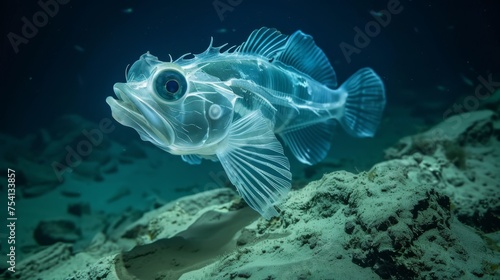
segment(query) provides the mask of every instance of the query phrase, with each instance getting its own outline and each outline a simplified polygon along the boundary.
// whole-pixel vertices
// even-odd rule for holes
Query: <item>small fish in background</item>
[[[437,85],[436,88],[438,91],[444,92],[448,92],[450,91],[446,86],[442,85]]]
[[[267,219],[279,215],[274,206],[285,199],[291,187],[292,176],[288,160],[276,135],[280,137],[299,161],[311,166],[324,159],[329,151],[335,128],[339,124],[353,137],[372,137],[377,130],[386,102],[384,85],[379,76],[370,68],[360,69],[339,87],[335,72],[323,51],[317,46],[311,36],[298,31],[287,37],[275,29],[263,27],[252,32],[244,44],[221,51],[224,46],[212,47],[212,40],[204,52],[189,58],[189,53],[175,60],[164,62],[149,53],[144,54],[131,66],[126,78],[126,83],[116,83],[113,88],[117,98],[109,97],[105,100],[110,107],[114,118],[123,125],[135,128],[143,141],[149,141],[164,151],[181,156],[183,160],[191,164],[200,164],[203,159],[220,161],[229,178],[248,205]]]
[[[470,79],[462,73],[459,74],[459,75],[463,83],[468,86],[473,87],[474,85],[474,84],[471,79]]]
[[[129,7],[129,8],[122,9],[121,12],[124,14],[132,14],[134,12],[133,8]]]
[[[220,29],[216,29],[215,32],[215,33],[222,34],[227,33],[228,31],[228,29],[224,28],[218,28]]]
[[[379,11],[370,10],[369,14],[370,12],[370,16],[371,15],[374,17],[381,17],[385,15]]]
[[[220,29],[216,29],[215,32],[215,33],[222,34],[228,33],[229,31],[234,32],[237,30],[234,28],[230,30],[226,28],[218,28]]]
[[[75,44],[73,47],[75,50],[81,53],[84,53],[85,51],[85,50],[82,46],[78,45]]]

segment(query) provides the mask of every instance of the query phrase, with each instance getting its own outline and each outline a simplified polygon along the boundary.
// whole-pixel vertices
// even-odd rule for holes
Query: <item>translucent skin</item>
[[[216,159],[221,163],[229,178],[248,205],[267,219],[278,215],[275,205],[283,201],[291,187],[292,176],[288,159],[285,155],[281,142],[275,136],[279,135],[295,157],[304,164],[314,164],[324,159],[327,155],[335,126],[339,123],[351,135],[357,137],[372,137],[380,121],[385,104],[385,89],[382,81],[371,68],[364,68],[357,71],[338,88],[335,72],[324,53],[314,42],[312,37],[298,31],[287,37],[275,29],[263,27],[252,32],[246,41],[234,50],[220,51],[222,47],[209,47],[206,51],[191,58],[185,55],[174,61],[163,62],[146,52],[132,66],[127,75],[127,82],[114,84],[114,90],[118,99],[109,97],[105,100],[111,108],[113,117],[123,125],[134,128],[144,141],[149,141],[169,153],[182,156],[183,160],[192,164],[200,164],[201,158]]]
[[[112,109],[113,116],[122,124],[136,129],[143,140],[151,142],[164,150],[177,155],[192,154],[213,155],[216,149],[215,145],[223,139],[234,115],[243,115],[245,111],[259,109],[263,111],[264,115],[275,122],[275,132],[303,125],[310,120],[317,121],[339,117],[340,110],[345,100],[345,93],[331,89],[292,69],[286,69],[286,65],[273,64],[261,58],[250,55],[235,56],[231,53],[220,53],[216,47],[192,59],[181,59],[175,62],[162,62],[148,53],[143,55],[131,68],[128,74],[127,83],[116,83],[114,89],[121,101],[110,97],[106,100]],[[162,100],[155,92],[153,85],[155,74],[170,68],[175,69],[184,74],[189,85],[187,93],[180,99],[173,102]],[[216,118],[209,113],[216,108],[221,111]],[[330,92],[330,94],[310,94],[317,91]]]

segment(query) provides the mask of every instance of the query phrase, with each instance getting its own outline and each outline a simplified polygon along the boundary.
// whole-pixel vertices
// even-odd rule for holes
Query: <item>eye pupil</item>
[[[179,83],[175,80],[170,80],[166,82],[165,86],[168,93],[172,93],[172,94],[176,93],[179,89]]]
[[[155,74],[153,84],[154,90],[158,97],[166,101],[173,101],[177,100],[181,98],[185,95],[188,90],[188,84],[186,79],[183,74],[178,71],[174,69],[165,69]]]

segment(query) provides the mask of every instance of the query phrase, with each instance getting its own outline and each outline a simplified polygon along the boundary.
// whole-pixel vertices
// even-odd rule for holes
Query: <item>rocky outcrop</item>
[[[404,138],[393,148],[386,151],[387,161],[375,165],[371,170],[357,174],[342,171],[330,173],[300,189],[291,192],[287,201],[280,205],[280,216],[270,220],[263,219],[242,204],[235,193],[228,189],[219,189],[185,197],[145,214],[134,222],[99,235],[90,246],[40,273],[38,277],[52,280],[57,275],[67,279],[318,279],[492,279],[500,278],[500,241],[499,222],[500,126],[498,116],[490,111],[480,111],[455,116],[424,133]]]

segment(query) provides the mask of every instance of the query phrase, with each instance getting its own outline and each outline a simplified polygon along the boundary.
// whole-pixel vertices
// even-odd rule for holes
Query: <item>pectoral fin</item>
[[[225,144],[218,150],[217,155],[230,180],[236,187],[240,194],[250,207],[259,212],[264,218],[269,219],[274,216],[278,215],[274,205],[282,201],[286,196],[291,187],[291,174],[288,159],[284,156],[283,149],[273,132],[273,126],[270,120],[264,118],[260,111],[255,111],[236,121],[232,124]]]

